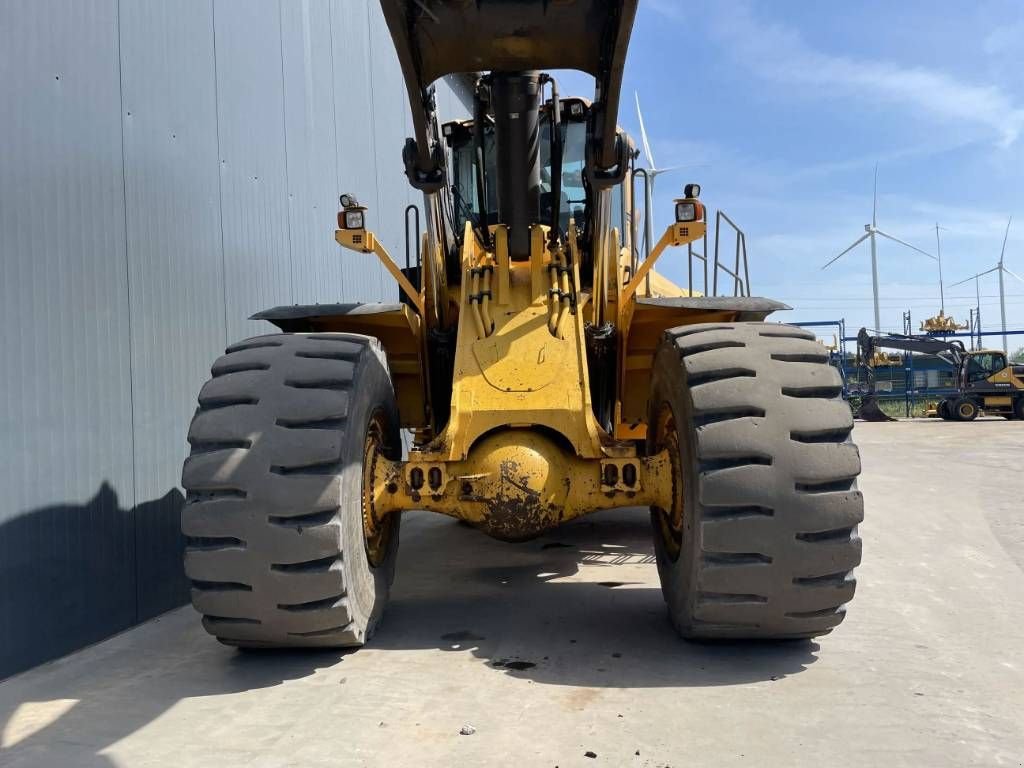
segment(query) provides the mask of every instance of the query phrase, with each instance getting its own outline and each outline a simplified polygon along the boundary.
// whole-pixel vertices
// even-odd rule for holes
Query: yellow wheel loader
[[[853,420],[826,350],[805,330],[764,321],[781,303],[751,296],[737,253],[732,296],[703,295],[674,285],[651,270],[658,258],[690,253],[707,228],[697,185],[688,185],[676,203],[673,220],[644,259],[637,256],[631,200],[635,149],[616,123],[621,80],[637,0],[381,0],[404,75],[416,134],[404,145],[403,162],[410,185],[423,193],[425,214],[420,263],[400,269],[372,230],[372,215],[353,194],[342,195],[335,240],[344,248],[382,262],[397,282],[397,302],[280,307],[257,314],[282,331],[233,344],[214,364],[189,432],[192,451],[183,469],[185,565],[205,628],[224,643],[243,646],[362,646],[380,621],[395,568],[402,511],[430,510],[459,519],[496,538],[520,542],[593,511],[630,506],[650,515],[659,572],[670,619],[685,638],[808,638],[826,633],[842,621],[861,555],[859,457],[851,438]],[[473,118],[439,125],[431,84],[456,73],[472,80]],[[594,99],[562,98],[550,70],[577,69],[595,78]],[[403,451],[401,429],[412,434],[411,449]]]

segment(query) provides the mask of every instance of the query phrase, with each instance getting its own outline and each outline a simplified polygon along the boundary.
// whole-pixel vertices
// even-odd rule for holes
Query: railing
[[[702,239],[700,252],[695,248],[692,242],[688,244],[687,290],[693,296],[695,261],[699,262],[698,278],[702,278],[703,285],[701,292],[706,296],[719,296],[719,272],[733,279],[732,296],[750,296],[749,269],[745,234],[728,215],[718,210],[715,216],[714,258],[709,271],[708,246],[708,227]],[[637,180],[642,179],[645,186],[645,201],[647,197],[647,187],[652,179],[646,169],[638,168],[633,171],[629,192],[631,216],[630,224],[631,244],[631,261],[630,274],[635,274],[639,265],[649,258],[654,236],[651,231],[649,213],[644,205],[643,210],[644,220],[643,253],[640,248],[641,234],[637,231],[638,213],[636,188]],[[733,253],[733,265],[731,269],[723,262],[720,251],[723,220],[734,234]],[[649,295],[649,278],[646,289]],[[709,278],[712,286],[709,292]]]
[[[421,262],[422,256],[420,252],[421,238],[420,211],[418,205],[411,204],[406,207],[404,215],[405,233],[405,266],[408,271],[411,267],[411,253],[415,251],[416,267],[421,267]],[[413,234],[412,245],[410,245],[410,213],[412,213],[413,229]]]
[[[745,234],[724,212],[718,210],[716,214],[715,229],[715,254],[713,276],[713,295],[718,296],[718,276],[720,270],[733,278],[733,296],[750,296],[749,273]],[[735,234],[735,251],[734,266],[732,271],[720,261],[719,248],[721,241],[721,224],[723,220],[731,227]],[[742,278],[740,273],[742,267]]]

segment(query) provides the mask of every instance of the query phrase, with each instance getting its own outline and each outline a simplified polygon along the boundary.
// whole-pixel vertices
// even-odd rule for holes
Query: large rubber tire
[[[657,563],[670,618],[684,638],[780,639],[805,638],[825,634],[841,622],[856,588],[852,572],[862,558],[857,526],[863,517],[863,500],[855,484],[862,463],[851,437],[854,424],[850,408],[841,398],[842,381],[837,370],[828,364],[828,353],[806,330],[767,322],[687,325],[667,331],[655,355],[652,384],[649,451],[668,448],[672,457],[675,497],[673,510],[653,510]]]
[[[279,334],[253,338],[228,348],[212,367],[212,378],[203,385],[188,437],[192,453],[184,463],[182,483],[188,494],[181,521],[187,539],[185,570],[192,583],[192,602],[208,632],[227,644],[243,647],[339,647],[363,645],[382,616],[392,578],[398,542],[398,517],[393,515],[385,531],[376,565],[370,563],[363,531],[363,463],[368,444],[387,457],[400,458],[401,448],[395,395],[383,353],[376,339],[349,334]]]
[[[1017,420],[1024,420],[1024,395],[1020,395],[1015,401],[1013,407],[1013,414]]]
[[[965,397],[961,397],[952,405],[952,411],[956,420],[963,421],[973,421],[979,416],[979,410],[975,402],[969,398]]]

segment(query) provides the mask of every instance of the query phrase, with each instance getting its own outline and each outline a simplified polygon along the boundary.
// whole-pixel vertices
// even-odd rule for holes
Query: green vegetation
[[[880,409],[887,415],[896,418],[906,418],[907,411],[905,401],[901,400],[883,400],[879,402]],[[912,405],[911,412],[911,418],[920,418],[925,417],[927,404],[925,400],[919,399]]]
[[[893,418],[907,418],[907,413],[906,402],[901,398],[896,398],[892,399],[879,399],[879,407],[882,412]],[[916,402],[912,405],[910,416],[912,418],[923,418],[926,416],[927,404],[927,400],[919,397]],[[859,396],[853,396],[849,398],[849,403],[854,412],[859,408],[861,400]]]
[[[1013,353],[1010,356],[1011,361],[1020,363],[1024,361],[1024,347],[1020,347]]]

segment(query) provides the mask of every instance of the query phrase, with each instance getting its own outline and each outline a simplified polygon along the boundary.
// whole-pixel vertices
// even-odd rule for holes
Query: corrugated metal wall
[[[245,318],[257,310],[284,303],[394,299],[395,291],[376,262],[341,250],[332,242],[338,192],[351,190],[371,205],[371,225],[401,254],[404,206],[419,199],[402,176],[400,148],[411,127],[401,75],[375,0],[7,0],[0,10],[0,242],[0,677],[87,644],[185,601],[187,588],[180,568],[179,479],[187,425],[210,364],[228,342],[269,329]],[[441,83],[438,103],[447,115],[465,112],[452,90]]]

